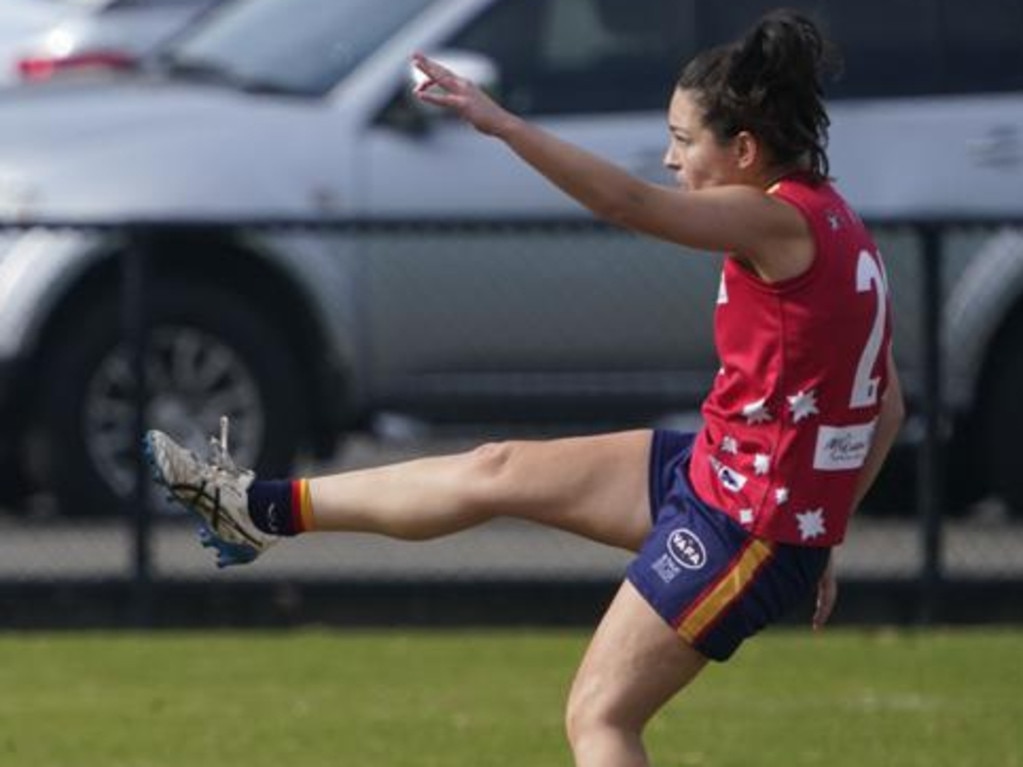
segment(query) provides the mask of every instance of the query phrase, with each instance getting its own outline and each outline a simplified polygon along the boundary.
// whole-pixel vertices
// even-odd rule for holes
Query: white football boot
[[[144,442],[144,450],[152,468],[155,481],[167,489],[171,499],[197,515],[200,519],[199,538],[204,547],[214,548],[217,552],[216,565],[221,568],[251,562],[279,540],[279,536],[270,535],[256,528],[249,516],[247,505],[247,490],[256,477],[252,471],[238,468],[228,453],[228,418],[222,417],[220,438],[211,437],[210,461],[203,461],[163,432],[152,430],[147,433]]]

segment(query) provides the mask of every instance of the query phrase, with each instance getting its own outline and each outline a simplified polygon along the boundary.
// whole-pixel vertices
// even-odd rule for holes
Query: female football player
[[[415,93],[424,102],[451,110],[474,128],[498,141],[601,219],[690,249],[726,253],[715,312],[715,339],[721,366],[702,408],[703,426],[696,434],[641,430],[590,437],[486,444],[470,452],[309,479],[266,481],[233,466],[223,439],[207,463],[153,431],[146,443],[158,480],[205,520],[205,540],[219,550],[221,565],[249,561],[283,537],[314,531],[369,531],[407,540],[439,537],[503,515],[527,519],[637,552],[578,669],[567,704],[567,730],[576,765],[630,767],[648,764],[641,736],[648,720],[711,660],[724,661],[748,637],[816,594],[815,627],[825,624],[836,598],[830,551],[843,540],[849,519],[878,473],[903,418],[902,397],[891,353],[891,319],[883,264],[869,233],[830,182],[825,148],[828,124],[820,87],[832,50],[812,21],[790,11],[765,16],[742,40],[701,53],[684,67],[669,103],[667,165],[678,177],[677,189],[650,184],[512,114],[471,83],[421,54],[412,59],[424,78]]]

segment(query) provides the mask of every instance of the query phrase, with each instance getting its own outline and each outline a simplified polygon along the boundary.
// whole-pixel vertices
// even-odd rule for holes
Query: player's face
[[[668,122],[670,137],[669,147],[664,160],[666,166],[674,172],[679,184],[692,190],[741,182],[735,155],[731,143],[722,144],[704,123],[703,112],[692,91],[676,89],[668,111]]]

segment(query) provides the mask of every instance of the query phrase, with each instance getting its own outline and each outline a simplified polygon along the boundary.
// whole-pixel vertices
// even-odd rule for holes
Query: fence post
[[[922,566],[920,577],[919,621],[925,625],[933,623],[936,618],[942,582],[941,540],[943,511],[942,448],[944,433],[942,342],[942,258],[941,225],[928,223],[920,226],[922,242],[922,285],[923,395],[924,437],[919,457],[918,511],[921,528]]]
[[[133,521],[133,575],[131,593],[131,623],[138,628],[150,627],[153,623],[152,528],[150,497],[150,476],[141,447],[146,427],[146,411],[149,397],[146,372],[146,360],[148,353],[148,319],[147,302],[149,245],[152,233],[147,227],[133,227],[126,230],[127,246],[121,254],[121,318],[122,334],[135,387],[134,391],[133,454],[135,458],[134,489],[126,504],[127,517]]]

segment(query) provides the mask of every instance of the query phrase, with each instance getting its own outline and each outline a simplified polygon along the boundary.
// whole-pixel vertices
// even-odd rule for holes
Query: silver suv
[[[599,226],[495,143],[409,100],[409,52],[427,50],[488,83],[509,107],[649,178],[664,181],[665,107],[680,62],[702,47],[734,37],[772,3],[757,0],[246,0],[220,10],[141,74],[19,90],[0,95],[0,215],[122,219],[352,218],[359,224],[334,231],[206,227],[170,228],[152,242],[150,424],[199,445],[223,412],[234,416],[237,458],[282,473],[302,450],[330,451],[344,432],[398,412],[436,422],[538,420],[625,425],[696,409],[717,366],[709,329],[720,261]],[[816,13],[844,49],[848,69],[831,90],[832,168],[843,189],[866,217],[1019,216],[1023,207],[1023,70],[1017,36],[1023,20],[1020,0],[816,1],[787,3]],[[35,230],[0,235],[0,464],[8,493],[16,475],[54,489],[68,514],[107,511],[131,484],[133,384],[119,342],[117,257],[127,245],[116,232]],[[972,486],[992,488],[1023,507],[1023,474],[1007,462],[1023,420],[1023,241],[1017,232],[951,234],[944,300],[948,322],[949,394],[961,423],[977,425],[967,445],[983,469]],[[911,395],[919,391],[920,259],[912,230],[878,230],[898,305],[897,349]]]

